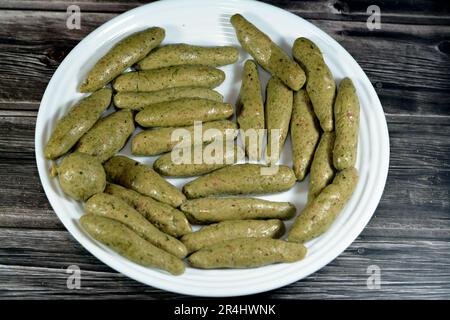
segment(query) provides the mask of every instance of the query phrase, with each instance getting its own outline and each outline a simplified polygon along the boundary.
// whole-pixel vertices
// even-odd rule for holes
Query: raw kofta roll
[[[333,151],[335,136],[335,132],[324,132],[322,136],[315,152],[310,171],[310,182],[308,196],[308,202],[313,200],[325,187],[331,183],[334,177],[335,171],[333,164]]]
[[[237,164],[219,169],[196,179],[186,184],[183,188],[183,192],[189,199],[224,194],[236,195],[239,194],[262,194],[287,191],[295,185],[295,175],[291,168],[282,165],[273,167],[269,167],[256,164]]]
[[[135,129],[132,110],[122,110],[121,111],[115,112],[97,122],[79,141],[76,147],[77,151],[94,156],[101,162],[104,162],[113,156],[124,147],[128,139]]]
[[[157,247],[179,258],[184,258],[187,254],[186,247],[178,240],[159,230],[138,212],[121,199],[112,195],[104,193],[99,193],[90,198],[85,205],[85,209],[86,213],[112,219],[120,222],[126,225],[140,236],[142,237]]]
[[[176,87],[156,91],[144,92],[119,92],[114,95],[114,105],[119,108],[141,111],[144,107],[157,103],[171,101],[183,98],[199,98],[211,100],[219,102],[223,102],[223,96],[218,92],[208,88],[200,87]]]
[[[354,166],[356,162],[359,128],[360,108],[357,93],[350,78],[345,78],[341,82],[335,104],[335,108],[336,136],[333,153],[333,159],[334,165],[337,170],[342,170]]]
[[[88,214],[81,217],[80,222],[84,229],[89,234],[95,239],[127,258],[136,263],[148,267],[155,267],[169,272],[174,275],[179,275],[183,273],[185,269],[185,265],[180,259],[153,245],[149,242],[139,236],[127,226],[115,220],[103,217]]]
[[[235,29],[238,40],[242,46],[262,67],[274,76],[278,77],[281,81],[294,91],[298,90],[304,85],[306,78],[305,74],[302,68],[295,62],[277,45],[265,34],[248,21],[247,21],[241,14],[236,14],[231,17],[231,23]]]
[[[189,256],[188,261],[194,267],[203,269],[224,268],[252,268],[277,263],[291,263],[301,260],[305,257],[307,249],[302,244],[298,243],[288,242],[283,240],[262,238],[241,238],[221,242],[208,247],[203,248]]]
[[[138,63],[139,69],[144,70],[180,65],[203,65],[215,67],[236,63],[240,54],[236,48],[229,46],[206,47],[186,44],[170,44],[153,50],[150,54]]]
[[[165,203],[157,201],[150,197],[141,194],[133,190],[125,188],[116,184],[108,183],[104,192],[117,197],[125,201],[128,205],[132,207],[160,230],[176,238],[192,232],[191,227],[185,215],[180,211]]]
[[[244,158],[244,151],[232,141],[229,147],[221,139],[208,144],[197,145],[173,149],[172,152],[162,155],[154,162],[153,167],[155,171],[164,176],[181,177],[187,177],[201,175],[234,164],[239,159]],[[201,155],[201,159],[196,159],[197,154]]]
[[[150,196],[154,199],[168,204],[174,207],[180,206],[186,199],[184,195],[178,189],[163,178],[158,174],[149,166],[140,163],[124,156],[114,156],[103,165],[109,181],[134,190],[144,195]]]
[[[201,121],[206,122],[210,121],[226,119],[233,115],[234,109],[230,104],[205,99],[193,98],[185,98],[177,100],[153,104],[145,108],[136,115],[135,120],[137,123],[144,127],[161,127],[186,126],[193,125],[195,121]]]
[[[312,102],[313,108],[323,130],[326,132],[332,131],[334,127],[333,118],[333,105],[336,92],[336,86],[335,81],[331,72],[324,60],[320,49],[311,41],[305,38],[299,38],[294,42],[293,51],[293,57],[305,68],[307,75],[307,79],[306,90]]]
[[[188,200],[182,204],[180,208],[191,222],[197,224],[207,224],[224,221],[233,220],[262,219],[277,219],[286,220],[292,218],[296,212],[296,207],[292,204],[288,202],[276,202],[255,198],[246,198],[240,197],[224,198],[220,197],[218,198],[207,197],[203,198]]]
[[[320,129],[315,116],[308,96],[305,90],[303,89],[294,93],[294,99],[292,116],[290,128],[291,128],[291,139],[293,159],[293,169],[298,180],[300,181],[304,179],[309,169],[314,155],[315,149],[320,137]]]
[[[93,195],[97,193],[101,193],[105,189],[106,181],[106,175],[100,161],[96,158],[92,156],[78,152],[73,153],[65,156],[61,163],[56,169],[60,185],[64,193],[76,200],[80,200],[85,201]]]
[[[264,106],[262,98],[261,88],[258,71],[255,62],[251,60],[247,60],[244,65],[242,77],[242,83],[238,100],[236,104],[237,114],[237,121],[239,125],[244,144],[246,155],[253,160],[259,160],[262,156],[262,139],[261,130],[263,130],[265,126],[264,113]]]
[[[105,55],[99,60],[89,72],[86,78],[80,87],[80,92],[92,92],[101,88],[112,80],[128,68],[143,58],[154,48],[158,46],[165,37],[165,33],[164,29],[157,27],[153,27],[133,34],[123,39],[117,44]]]
[[[58,120],[46,145],[44,151],[45,157],[48,159],[56,159],[69,151],[77,142],[98,120],[105,109],[110,105],[112,92],[110,89],[102,89],[77,102],[62,119]]]
[[[222,70],[211,67],[191,65],[182,65],[180,66],[176,66],[157,69],[144,71],[128,72],[116,78],[113,82],[113,88],[117,91],[135,91],[139,92],[146,91],[156,91],[170,88],[192,86],[197,87],[214,88],[220,85],[225,80],[225,74]]]
[[[288,133],[293,106],[293,92],[278,79],[279,78],[272,77],[267,84],[266,94],[265,115],[267,134],[267,142],[266,153],[267,161],[271,163],[276,163],[279,159],[281,153]],[[278,149],[276,153],[272,154],[272,149],[274,146]]]
[[[357,185],[358,179],[358,174],[356,169],[352,168],[348,168],[338,173],[331,184],[326,187],[320,194],[308,203],[294,223],[288,234],[288,240],[295,242],[305,242],[319,236],[325,232],[332,224],[350,198]]]
[[[183,236],[181,240],[185,245],[189,252],[194,252],[202,248],[211,246],[222,241],[243,238],[279,238],[284,233],[285,229],[283,222],[279,220],[271,219],[273,220],[234,220],[226,221],[203,227],[199,231]]]
[[[131,150],[134,155],[143,156],[151,156],[170,151],[177,146],[190,146],[196,143],[207,143],[217,139],[233,139],[238,135],[237,126],[234,122],[227,120],[221,120],[203,123],[199,126],[171,127],[165,127],[142,131],[132,138]],[[181,140],[174,137],[178,131],[183,134]],[[200,141],[196,141],[197,138],[194,132],[198,132],[201,136]]]

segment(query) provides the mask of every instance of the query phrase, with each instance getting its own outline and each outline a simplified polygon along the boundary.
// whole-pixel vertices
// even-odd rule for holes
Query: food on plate
[[[143,156],[151,156],[170,151],[176,146],[189,146],[195,143],[210,142],[216,139],[232,139],[236,137],[238,132],[236,123],[229,120],[219,120],[203,123],[201,127],[192,126],[178,127],[167,127],[145,130],[139,133],[132,139],[131,150],[134,155]],[[177,131],[182,134],[181,140],[177,139],[173,136]],[[200,141],[194,141],[197,139],[194,135],[197,129],[200,137]]]
[[[162,89],[162,90],[146,92],[127,92],[127,91],[115,93],[113,100],[116,107],[124,109],[128,109],[140,111],[145,107],[156,103],[165,102],[185,98],[201,98],[221,102],[223,102],[223,96],[218,92],[208,88],[200,87],[173,87],[175,88]]]
[[[293,162],[293,169],[298,180],[301,181],[306,177],[312,161],[317,144],[320,138],[320,129],[313,111],[307,92],[303,89],[294,93],[294,99],[292,116],[290,128],[291,132],[291,139]]]
[[[244,65],[242,76],[242,82],[238,100],[236,104],[237,121],[241,130],[241,134],[245,134],[244,141],[245,153],[253,160],[259,160],[262,156],[262,138],[259,133],[265,127],[264,116],[264,106],[262,98],[261,87],[257,66],[255,62],[251,60],[247,60]]]
[[[271,167],[257,164],[238,164],[222,168],[200,177],[186,184],[183,188],[183,192],[189,199],[216,195],[225,194],[235,195],[240,194],[263,194],[286,191],[293,187],[295,183],[295,175],[291,168],[283,165]],[[265,169],[273,169],[266,172]]]
[[[226,119],[233,115],[234,110],[233,106],[227,103],[219,102],[205,99],[195,98],[185,98],[177,100],[152,104],[136,114],[135,121],[143,127],[159,127],[184,126],[193,125],[195,121],[201,121],[205,122]]]
[[[99,161],[104,162],[113,156],[122,149],[130,136],[134,132],[135,128],[132,111],[128,110],[120,110],[122,111],[115,112],[100,120],[80,139],[76,146],[77,151],[91,155],[97,158]]]
[[[185,215],[180,211],[165,203],[160,202],[150,197],[141,194],[133,190],[114,184],[108,183],[104,192],[117,197],[125,201],[128,205],[132,207],[154,225],[163,232],[177,238],[193,231]]]
[[[357,185],[358,177],[358,171],[354,168],[348,168],[338,173],[331,184],[326,187],[320,194],[308,203],[294,223],[288,234],[288,240],[295,242],[305,242],[314,238],[324,233],[329,228],[350,198]]]
[[[80,200],[85,201],[94,194],[103,192],[106,185],[106,175],[100,161],[94,157],[83,153],[75,152],[64,157],[60,164],[56,169],[61,188],[65,194],[76,200]]]
[[[47,159],[56,159],[68,152],[77,142],[97,121],[101,116],[102,112],[110,105],[112,92],[110,89],[102,89],[77,102],[62,119],[58,120],[46,145],[44,150],[44,154]]]
[[[203,248],[188,257],[189,263],[194,267],[203,269],[222,268],[252,268],[281,262],[290,263],[301,260],[305,257],[307,249],[301,244],[277,239],[259,238],[241,238],[221,242],[208,247]]]
[[[308,202],[313,200],[325,187],[331,183],[333,179],[335,174],[335,170],[333,164],[333,150],[335,138],[335,132],[324,132],[321,137],[320,141],[316,149],[310,170],[310,182],[308,194]]]
[[[277,219],[286,220],[292,218],[296,212],[296,207],[292,204],[288,202],[276,202],[255,198],[231,197],[233,198],[203,198],[188,200],[182,204],[180,208],[185,214],[191,223],[202,224],[206,224],[230,220],[261,219]]]
[[[255,237],[260,238],[279,238],[284,233],[285,229],[283,222],[279,220],[273,219],[271,220],[230,220],[206,226],[196,232],[188,234],[182,237],[181,241],[184,243],[189,252],[194,252],[202,248],[211,246],[222,241],[234,239]]]
[[[239,14],[236,14],[232,16],[230,21],[235,29],[238,40],[244,49],[266,70],[273,75],[277,77],[291,89],[296,91],[303,87],[306,80],[305,73],[301,67],[287,55],[288,54],[276,44],[265,34]]]
[[[99,60],[97,62],[89,72],[86,78],[79,88],[80,92],[91,92],[100,89],[128,68],[146,56],[149,52],[160,44],[165,37],[165,33],[164,29],[157,27],[153,27],[133,34],[120,41]]]
[[[355,88],[351,79],[345,77],[340,84],[334,108],[336,137],[333,152],[333,162],[336,169],[341,170],[355,166],[356,161],[359,127],[360,109],[358,97]]]
[[[310,40],[302,37],[297,39],[294,43],[292,51],[295,60],[296,60],[306,69],[307,77],[306,90],[312,102],[313,108],[322,128],[326,132],[333,131],[334,126],[333,119],[333,104],[336,93],[336,86],[335,81],[331,72],[324,60],[320,49]]]
[[[184,258],[187,254],[186,247],[177,239],[161,231],[157,228],[138,212],[130,206],[123,200],[118,197],[105,193],[100,193],[91,197],[85,204],[85,209],[86,213],[116,220],[126,225],[140,236],[142,237],[157,247],[179,258]]]
[[[225,74],[222,70],[207,66],[189,65],[182,65],[151,70],[130,72],[121,75],[113,81],[113,88],[117,91],[135,91],[139,92],[144,91],[154,91],[177,87],[184,87],[188,86],[195,87],[199,87],[214,88],[220,85],[225,79]]]
[[[267,133],[267,138],[266,157],[269,163],[273,163],[277,162],[283,149],[285,141],[288,135],[293,106],[293,92],[276,77],[271,77],[267,85],[266,92],[265,113],[265,117]],[[279,150],[273,155],[271,149],[275,146]]]
[[[205,174],[235,163],[239,157],[243,158],[243,150],[232,141],[229,144],[220,140],[217,140],[208,144],[203,144],[173,149],[172,152],[162,155],[154,162],[153,167],[155,171],[164,176],[181,177],[187,177]],[[199,159],[195,159],[199,153],[200,155]]]
[[[165,36],[164,28],[154,27],[132,34],[120,41],[94,65],[79,88],[80,92],[93,92],[73,106],[57,123],[44,150],[45,157],[52,161],[64,156],[61,161],[52,165],[50,175],[57,175],[62,191],[75,200],[84,201],[85,215],[80,218],[80,224],[89,235],[130,260],[147,267],[155,267],[179,276],[185,271],[184,257],[193,268],[205,269],[224,268],[252,268],[277,263],[289,263],[302,260],[307,252],[304,243],[325,233],[336,219],[356,189],[359,175],[355,167],[357,154],[360,108],[356,90],[351,79],[344,77],[336,93],[336,83],[318,46],[310,40],[302,37],[296,39],[292,49],[293,59],[265,34],[240,14],[234,14],[230,20],[240,44],[253,58],[245,61],[242,72],[242,80],[236,105],[236,122],[232,118],[234,109],[215,88],[225,81],[225,73],[217,67],[235,63],[239,58],[239,49],[231,46],[201,46],[182,43],[159,46]],[[246,196],[286,192],[310,172],[310,181],[307,202],[287,234],[287,240],[280,240],[286,231],[284,221],[294,217],[297,210],[293,203],[270,201]],[[136,156],[161,156],[141,163],[119,153],[136,130],[136,123],[145,129],[131,139],[131,153]],[[289,131],[292,148],[292,166],[278,165]],[[163,177],[198,177],[185,184],[181,191]],[[258,65],[270,73],[264,99]],[[114,89],[114,104],[120,111],[102,115],[110,104]],[[267,129],[265,164],[253,163],[262,161],[264,129]],[[194,232],[191,224],[206,225]]]
[[[88,214],[80,217],[80,223],[86,232],[98,241],[132,261],[138,264],[148,267],[155,267],[169,272],[174,275],[179,275],[185,272],[185,265],[182,260],[167,252],[153,245],[139,236],[127,226],[115,220],[103,217]]]
[[[166,203],[174,207],[180,206],[186,199],[179,189],[174,186],[164,179],[149,166],[138,162],[124,156],[114,156],[103,165],[109,181],[134,190],[144,195],[149,196],[158,201]]]
[[[185,44],[170,44],[153,50],[150,54],[138,63],[138,67],[142,70],[153,69],[164,67],[180,65],[203,65],[216,67],[235,63],[239,57],[239,53],[236,48],[229,46],[208,47]]]

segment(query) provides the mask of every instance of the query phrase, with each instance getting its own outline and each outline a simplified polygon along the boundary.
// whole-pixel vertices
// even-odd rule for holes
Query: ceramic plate
[[[329,36],[312,24],[295,15],[276,7],[255,1],[205,0],[192,0],[182,1],[168,0],[149,4],[124,13],[106,23],[90,34],[75,47],[60,65],[49,83],[42,100],[37,119],[35,141],[36,158],[40,177],[47,197],[59,218],[75,239],[96,257],[112,268],[142,283],[169,291],[185,294],[211,297],[245,295],[257,293],[281,287],[299,280],[320,269],[334,259],[348,247],[362,231],[376,209],[382,194],[387,176],[389,157],[389,140],[386,122],[381,104],[373,87],[363,70],[347,51]],[[80,226],[78,220],[83,213],[82,205],[64,195],[56,180],[49,177],[49,169],[52,163],[44,159],[43,150],[56,121],[64,115],[72,104],[84,96],[76,91],[91,66],[116,43],[127,35],[151,26],[160,26],[166,30],[166,37],[163,43],[187,43],[201,45],[239,45],[229,19],[233,13],[241,13],[288,52],[296,38],[301,36],[309,38],[319,46],[338,84],[345,77],[351,77],[357,90],[361,106],[360,136],[356,166],[360,174],[360,180],[352,197],[330,229],[322,236],[307,243],[308,253],[304,261],[288,264],[278,264],[252,269],[224,270],[203,270],[188,268],[182,276],[173,276],[155,269],[143,267],[129,261],[92,239]],[[243,63],[249,56],[241,49],[239,63],[222,68],[228,77],[218,89],[225,97],[226,101],[234,104],[239,90]],[[289,201],[295,204],[299,213],[305,205],[309,181],[307,179],[287,192],[264,196],[260,198],[277,201]],[[286,142],[280,163],[291,165],[290,141]],[[169,179],[172,183],[180,187],[192,179]],[[135,158],[150,165],[156,159],[151,157]],[[269,78],[267,73],[260,70],[263,86]],[[130,155],[129,143],[120,153]],[[287,228],[292,224],[292,220],[286,222]]]

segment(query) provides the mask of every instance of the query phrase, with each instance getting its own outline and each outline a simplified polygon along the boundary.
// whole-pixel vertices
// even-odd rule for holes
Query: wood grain
[[[383,29],[379,31],[369,31],[364,22],[354,22],[350,24],[341,21],[319,20],[310,21],[325,31],[343,45],[355,58],[365,71],[376,88],[387,113],[399,113],[433,115],[450,115],[449,103],[450,99],[450,26],[422,26],[418,28],[410,25],[390,24],[383,25]],[[41,98],[48,82],[59,64],[75,45],[87,34],[100,25],[112,18],[115,14],[88,13],[83,15],[82,30],[68,30],[65,26],[66,13],[60,12],[12,11],[0,11],[0,19],[4,25],[0,30],[0,105],[0,110],[37,110]],[[18,26],[15,21],[24,21]],[[395,46],[395,54],[390,50]]]
[[[385,110],[389,129],[391,153],[389,174],[384,194],[374,216],[357,240],[333,262],[307,278],[280,289],[255,296],[259,298],[304,299],[337,298],[348,299],[401,298],[450,299],[450,106],[450,4],[421,0],[376,1],[350,0],[287,1],[275,0],[269,2],[306,18],[337,40],[352,54],[368,75],[375,87]],[[96,259],[76,242],[57,218],[47,200],[40,183],[34,156],[34,129],[39,103],[47,83],[59,64],[75,45],[90,32],[119,13],[148,1],[109,0],[57,1],[44,0],[28,1],[0,0],[0,298],[17,299],[61,298],[104,299],[138,298],[143,299],[190,299],[186,296],[167,292],[143,285],[117,273]],[[66,9],[69,4],[79,4],[83,13],[81,30],[65,29]],[[382,30],[368,31],[366,9],[369,4],[378,4],[382,11]],[[68,290],[66,268],[74,263],[82,269],[81,290]],[[381,267],[381,290],[371,290],[366,287],[367,269],[371,264]]]
[[[446,241],[408,241],[397,239],[393,241],[369,239],[364,241],[361,236],[339,257],[324,268],[303,280],[282,288],[258,296],[267,298],[308,299],[338,298],[342,299],[383,297],[391,299],[400,298],[449,298],[448,288],[442,280],[450,277],[450,270],[446,268],[450,255],[450,244]],[[0,266],[0,292],[2,298],[39,298],[47,296],[54,298],[71,298],[106,299],[115,298],[166,299],[186,299],[186,296],[161,291],[148,286],[141,285],[111,270],[94,259],[70,239],[65,232],[40,230],[39,232],[29,231],[0,229],[0,237],[2,241],[9,240],[5,245],[15,246],[31,240],[44,242],[41,250],[36,250],[34,245],[30,244],[20,251],[2,249],[7,253],[5,263]],[[78,265],[81,269],[81,290],[71,290],[66,287],[67,276],[66,269],[71,265]],[[373,290],[367,288],[367,268],[373,264],[381,268],[381,288]]]
[[[416,24],[440,24],[445,25],[449,23],[450,4],[446,2],[440,1],[416,0],[417,1],[405,0],[398,0],[394,2],[390,0],[378,0],[374,1],[360,0],[272,0],[268,1],[262,1],[285,9],[291,12],[302,16],[308,19],[320,19],[350,21],[366,21],[369,15],[367,11],[368,6],[373,5],[379,6],[385,22],[389,22]],[[66,11],[69,5],[75,5],[79,6],[82,12],[119,13],[155,1],[137,1],[115,0],[106,1],[100,0],[63,1],[59,0],[0,0],[0,9],[30,10],[49,11]]]
[[[450,295],[440,280],[450,277],[450,271],[445,265],[449,260],[450,219],[445,213],[450,211],[450,158],[450,123],[447,117],[425,119],[405,116],[388,116],[392,153],[390,171],[384,195],[374,217],[355,243],[331,264],[307,279],[264,295],[273,298],[372,298],[376,296],[394,298],[432,298]],[[49,206],[41,188],[33,157],[27,157],[33,149],[33,139],[34,117],[1,117],[0,126],[5,131],[1,132],[0,151],[8,147],[17,151],[13,158],[1,151],[0,159],[1,187],[0,218],[0,283],[11,290],[0,291],[0,296],[14,298],[45,296],[91,298],[87,290],[94,290],[104,298],[186,298],[179,295],[166,293],[144,286],[117,274],[90,255],[75,242],[61,224]],[[70,290],[64,285],[67,277],[64,269],[74,263],[82,269],[82,290]],[[373,291],[365,286],[367,265],[379,265],[383,275],[382,289]],[[443,133],[442,140],[436,140],[430,134],[436,129]],[[10,278],[11,274],[20,275],[20,284]]]

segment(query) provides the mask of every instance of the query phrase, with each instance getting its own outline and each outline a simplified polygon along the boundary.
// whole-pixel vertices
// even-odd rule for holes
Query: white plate
[[[387,176],[389,157],[389,140],[386,122],[380,102],[367,76],[348,52],[329,36],[310,23],[284,10],[257,1],[203,0],[192,0],[184,1],[166,0],[146,5],[127,12],[106,23],[90,34],[73,49],[58,68],[47,87],[41,103],[36,126],[35,145],[37,165],[44,190],[56,214],[75,239],[96,257],[112,268],[138,281],[162,289],[184,294],[213,297],[253,294],[281,287],[301,279],[320,269],[334,259],[350,245],[363,229],[373,214],[381,197]],[[308,253],[303,261],[290,264],[277,264],[254,269],[232,270],[201,270],[190,268],[181,276],[173,276],[161,271],[143,267],[129,261],[90,238],[80,227],[78,220],[83,213],[81,204],[66,197],[62,192],[56,179],[51,179],[48,172],[52,162],[44,159],[43,150],[55,123],[68,109],[72,104],[83,96],[76,89],[94,63],[118,41],[125,36],[150,26],[161,26],[167,31],[164,43],[183,42],[202,45],[239,45],[229,19],[234,12],[242,14],[289,52],[292,44],[297,37],[303,36],[311,39],[319,46],[337,82],[347,76],[353,80],[361,103],[360,140],[357,163],[360,179],[354,195],[333,225],[323,236],[307,243]],[[238,64],[222,68],[227,73],[227,79],[218,89],[225,97],[228,102],[234,103],[240,86],[242,64],[249,56],[241,50],[241,57]],[[269,200],[294,202],[299,211],[305,206],[308,179],[287,192],[260,197]],[[281,163],[291,164],[290,143],[288,140]],[[188,179],[171,179],[171,183],[182,186]],[[264,86],[268,78],[267,72],[260,71]],[[151,164],[155,159],[146,157],[138,160]],[[130,155],[128,145],[122,153]]]

